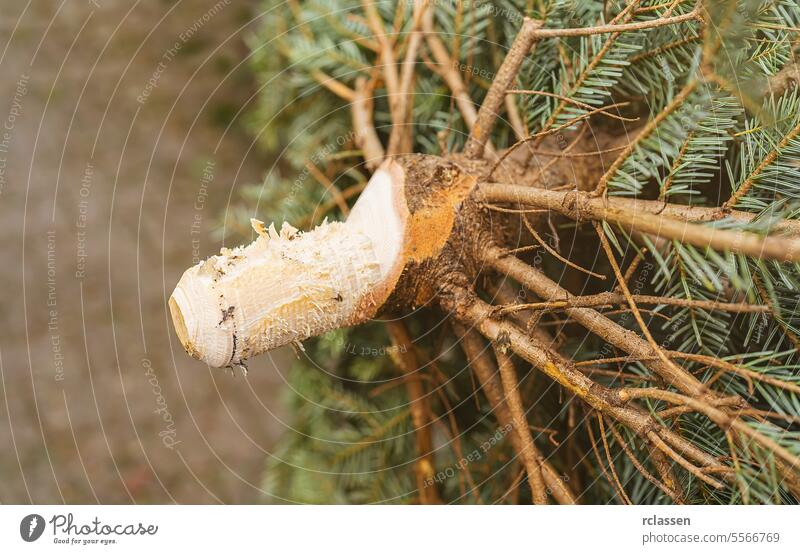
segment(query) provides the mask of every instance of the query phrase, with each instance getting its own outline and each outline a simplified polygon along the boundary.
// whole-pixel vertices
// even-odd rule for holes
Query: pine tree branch
[[[416,63],[419,49],[424,37],[421,28],[423,18],[428,6],[428,0],[414,0],[412,29],[410,31],[405,57],[401,69],[395,107],[397,114],[397,120],[401,124],[393,124],[389,139],[387,151],[390,156],[408,152],[413,146],[413,134],[412,117],[414,96],[413,91]]]
[[[699,14],[699,9],[694,10],[685,14],[646,21],[631,23],[603,25],[581,28],[551,29],[538,29],[534,34],[534,39],[541,39],[561,37],[577,37],[608,33],[620,33],[644,30],[665,26],[678,24],[690,21],[701,21]]]
[[[633,64],[640,61],[661,55],[672,50],[693,42],[699,41],[701,37],[699,36],[692,36],[680,39],[679,39],[654,49],[636,55],[630,58],[629,62]]]
[[[658,200],[666,203],[666,199],[670,188],[674,181],[675,173],[680,167],[695,135],[695,131],[690,131],[683,142],[683,143],[670,168],[668,176],[660,190]]]
[[[768,155],[764,157],[757,167],[752,171],[726,202],[722,206],[723,210],[728,210],[733,208],[739,200],[747,194],[755,183],[756,179],[762,174],[764,170],[774,163],[778,158],[784,149],[796,138],[800,135],[800,124],[792,129],[786,134],[775,148],[770,151]]]
[[[539,21],[526,18],[523,23],[521,28],[504,59],[478,112],[475,123],[471,127],[470,134],[464,149],[464,154],[468,157],[474,159],[482,158],[485,146],[493,130],[507,91],[518,74],[524,60],[528,55],[535,41],[535,32],[543,24]]]
[[[601,62],[622,34],[621,32],[614,32],[606,40],[600,49],[585,66],[579,75],[575,78],[570,87],[569,95],[573,95],[580,90],[586,80]],[[560,102],[554,109],[543,126],[543,129],[548,129],[555,123],[567,104],[576,102],[568,96],[559,97]],[[620,21],[629,21],[632,16],[632,10],[640,3],[639,0],[635,0],[629,3],[611,22],[611,25],[618,26]],[[593,107],[580,102],[577,104],[583,104],[584,109],[590,109]],[[538,142],[534,146],[538,146]]]
[[[781,458],[795,471],[800,471],[800,459],[783,447],[734,416],[730,415],[722,410],[690,397],[672,392],[659,389],[634,389],[626,388],[618,391],[622,400],[626,401],[630,399],[647,398],[660,400],[678,405],[685,405],[709,418],[724,431],[730,428],[751,439]]]
[[[701,473],[705,468],[719,468],[720,464],[715,458],[656,421],[647,413],[631,405],[621,406],[616,391],[599,385],[575,369],[556,353],[537,344],[518,327],[506,321],[492,319],[490,307],[464,290],[450,290],[444,304],[462,324],[475,328],[494,343],[508,345],[512,350],[570,392],[604,415],[608,415],[629,428],[648,442],[657,446],[673,459],[688,469],[695,466],[684,457],[689,457],[703,466],[695,469]]]
[[[534,504],[547,504],[547,496],[542,475],[541,463],[535,449],[534,444],[527,421],[519,389],[519,385],[512,359],[495,347],[495,354],[505,397],[512,419],[514,430],[517,434],[522,445],[521,455],[528,477]]]
[[[540,272],[516,258],[506,255],[494,245],[484,249],[482,259],[490,266],[516,280],[547,301],[560,300],[571,297],[568,292]],[[656,354],[650,345],[635,333],[624,328],[591,308],[566,308],[566,314],[595,334],[618,348],[635,356],[648,358]],[[686,393],[702,397],[707,391],[700,381],[686,371],[655,360],[648,364],[654,371],[668,382]]]
[[[480,200],[494,202],[515,201],[556,211],[577,221],[588,219],[616,224],[628,232],[634,230],[651,235],[718,250],[727,250],[756,258],[772,259],[784,262],[800,262],[800,237],[788,236],[763,236],[747,231],[727,230],[698,225],[661,214],[656,216],[651,209],[653,205],[642,201],[634,201],[612,198],[601,198],[576,191],[549,191],[532,187],[521,187],[485,183],[480,185],[477,195]],[[702,217],[703,211],[699,208],[683,209],[672,207],[671,213],[687,217]],[[787,228],[796,231],[797,223],[784,220],[776,229]],[[746,216],[739,216],[740,221],[747,221]]]
[[[608,184],[610,180],[624,163],[633,153],[642,141],[649,137],[664,120],[675,112],[686,100],[692,92],[697,88],[698,81],[692,78],[667,106],[658,113],[655,118],[649,121],[645,126],[628,145],[612,164],[606,173],[600,179],[594,193],[595,196],[600,196],[605,194]]]
[[[497,375],[498,371],[493,365],[487,354],[486,349],[481,343],[480,337],[473,331],[460,324],[456,323],[454,327],[460,339],[460,343],[487,399],[498,422],[503,427],[513,427],[513,420],[507,404],[507,399],[503,393]],[[532,451],[542,462],[542,473],[545,483],[558,503],[563,504],[577,504],[577,500],[574,494],[564,482],[549,462],[543,458],[534,442]],[[514,450],[521,459],[524,447],[517,433],[512,433],[510,437]]]
[[[363,152],[366,166],[372,170],[376,169],[382,162],[385,154],[383,146],[373,124],[373,101],[372,97],[373,85],[363,77],[359,77],[356,82],[355,97],[351,107],[354,133],[355,133],[355,143]]]
[[[415,378],[415,373],[420,371],[420,365],[416,355],[416,350],[405,326],[401,321],[387,321],[386,326],[396,352],[395,360],[397,365],[406,378],[404,380],[409,399],[409,407],[416,440],[417,459],[414,465],[420,504],[442,504],[435,487],[429,484],[435,474],[435,463],[433,443],[431,433],[431,423],[428,416],[431,412],[428,397],[420,380]]]
[[[575,307],[594,307],[618,305],[627,302],[623,293],[609,291],[590,295],[577,296],[564,300],[503,306],[498,306],[496,315],[503,315],[520,311],[537,310],[558,310]],[[633,294],[632,298],[638,304],[646,304],[688,307],[716,311],[714,310],[736,313],[767,313],[771,311],[769,306],[744,303],[735,303],[699,300],[671,297]]]

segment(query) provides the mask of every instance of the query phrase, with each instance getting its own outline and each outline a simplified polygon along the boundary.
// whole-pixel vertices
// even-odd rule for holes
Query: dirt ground
[[[266,164],[235,116],[254,89],[246,70],[235,68],[248,54],[243,42],[252,26],[256,2],[236,0],[1,0],[0,7],[0,261],[0,503],[209,503],[246,503],[266,501],[259,489],[264,462],[283,426],[278,402],[285,354],[255,360],[246,379],[211,370],[183,354],[167,314],[167,299],[183,270],[196,260],[219,251],[220,241],[210,235],[238,186],[259,180]]]

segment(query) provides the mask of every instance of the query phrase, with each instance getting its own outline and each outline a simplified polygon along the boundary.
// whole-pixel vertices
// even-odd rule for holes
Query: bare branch
[[[456,104],[467,126],[472,127],[477,119],[477,112],[475,106],[459,73],[454,66],[451,56],[438,34],[433,27],[433,10],[427,10],[422,19],[426,42],[438,67],[439,72],[447,85],[450,89]]]
[[[542,238],[529,222],[527,216],[523,214],[523,221],[528,231],[539,244],[549,253],[570,267],[588,275],[595,277],[602,280],[606,280],[606,276],[589,270],[563,257],[545,241]]]
[[[590,308],[566,308],[565,313],[582,325],[616,347],[635,356],[649,358],[655,354],[650,344],[635,333],[624,328],[598,312]],[[502,251],[493,246],[484,250],[483,260],[492,267],[508,275],[530,289],[540,297],[548,301],[568,299],[572,296],[564,289],[548,278],[542,273],[516,258],[504,255]],[[648,363],[653,370],[668,382],[686,393],[701,396],[706,392],[702,383],[686,371],[656,360]]]
[[[626,299],[643,334],[653,350],[661,361],[675,374],[683,373],[683,369],[679,367],[670,359],[666,355],[660,345],[656,342],[643,319],[636,303],[632,296],[619,266],[615,258],[610,245],[600,225],[595,222],[595,228],[601,243],[603,249],[617,279],[617,283]]]
[[[686,14],[634,23],[604,25],[582,28],[552,29],[540,29],[536,31],[534,39],[540,39],[560,37],[570,37],[587,36],[606,33],[622,33],[626,32],[650,29],[663,26],[672,25],[694,20],[699,20],[698,10],[694,10]]]
[[[547,302],[499,306],[496,313],[500,315],[521,311],[534,310],[557,310],[574,307],[594,307],[618,305],[627,302],[624,294],[610,291],[589,295],[572,297],[567,300],[558,300]],[[666,305],[704,309],[712,311],[716,310],[737,313],[754,313],[771,312],[769,306],[758,305],[743,303],[732,303],[646,295],[640,295],[632,294],[632,298],[638,304]]]
[[[353,102],[355,99],[355,91],[342,83],[338,80],[326,74],[320,70],[315,70],[311,72],[311,76],[320,84],[335,94],[342,99],[348,102]]]
[[[378,136],[373,123],[373,103],[372,94],[373,86],[363,76],[356,81],[355,98],[351,106],[356,145],[363,150],[366,166],[372,170],[376,169],[381,163],[385,155],[383,146]]]
[[[734,210],[724,211],[716,207],[691,206],[652,200],[644,200],[621,197],[595,198],[589,193],[572,190],[557,190],[498,183],[481,183],[478,195],[488,201],[522,203],[556,211],[574,219],[583,216],[593,219],[593,214],[606,207],[653,215],[659,215],[693,223],[712,222],[727,218],[743,223],[752,222],[758,214]],[[774,224],[772,230],[782,234],[800,237],[800,220],[784,219]],[[580,205],[580,213],[576,212],[577,206],[572,204]],[[570,213],[562,211],[569,207]]]
[[[609,429],[617,442],[623,450],[623,451],[634,466],[644,477],[672,499],[677,504],[684,504],[679,494],[647,471],[632,451],[624,438],[615,427],[613,423],[609,422]]]
[[[796,471],[800,471],[800,459],[780,445],[734,416],[729,415],[720,409],[690,397],[672,392],[659,389],[649,388],[645,389],[622,389],[618,391],[623,401],[638,398],[652,398],[678,405],[685,405],[700,413],[705,415],[724,430],[731,428],[758,443],[781,458]]]
[[[459,324],[454,324],[455,329],[461,340],[461,344],[486,396],[497,420],[501,426],[513,426],[513,421],[498,379],[496,375],[497,371],[488,356],[479,336],[473,331],[468,331],[466,327]],[[535,444],[533,444],[533,451],[538,458],[542,460],[542,473],[546,484],[556,500],[561,504],[577,504],[576,496],[563,481],[549,462],[543,459]],[[510,437],[514,449],[520,456],[524,448],[517,433],[512,433]]]
[[[720,468],[718,460],[695,446],[679,435],[656,422],[649,414],[631,405],[622,406],[615,390],[605,388],[578,371],[556,353],[536,343],[515,325],[508,322],[494,320],[491,316],[492,308],[465,291],[455,290],[444,303],[444,307],[451,310],[457,319],[475,328],[493,342],[507,345],[518,354],[560,385],[567,391],[581,399],[594,409],[617,420],[648,441],[662,446],[668,444],[665,453],[680,463],[691,465],[683,456],[691,457],[704,467]]]
[[[409,398],[409,408],[416,438],[417,458],[415,465],[415,474],[417,478],[417,487],[421,504],[441,504],[441,500],[434,486],[428,486],[435,473],[434,451],[429,418],[430,410],[428,399],[421,381],[415,377],[415,373],[419,370],[420,366],[413,343],[404,324],[400,321],[387,321],[386,325],[397,354],[394,358],[397,365],[405,377],[404,381]]]
[[[513,363],[509,356],[495,348],[495,354],[498,365],[505,398],[510,411],[514,429],[517,434],[522,445],[521,455],[528,477],[534,504],[547,504],[547,497],[543,481],[541,463],[537,455],[526,417],[519,389],[519,385]]]
[[[388,145],[388,156],[409,152],[413,145],[412,124],[413,88],[418,51],[424,37],[420,30],[424,14],[428,7],[428,0],[414,0],[412,28],[408,40],[406,53],[401,70],[399,84],[395,106],[397,113],[397,123],[393,124]]]
[[[384,23],[375,5],[374,0],[362,0],[362,5],[365,12],[368,24],[379,44],[379,54],[381,61],[381,68],[389,99],[390,107],[392,114],[393,123],[398,124],[396,104],[398,99],[399,83],[397,69],[392,42],[389,38],[384,27]]]
[[[626,201],[619,199],[604,199],[576,191],[549,191],[532,187],[488,184],[479,185],[478,198],[487,201],[516,201],[543,208],[551,209],[575,220],[588,219],[616,224],[628,231],[634,230],[651,235],[718,250],[727,250],[756,258],[773,259],[784,262],[800,262],[800,237],[786,236],[762,236],[752,232],[720,229],[694,224],[687,221],[638,209],[651,207],[644,201],[634,201],[632,210],[626,206]],[[684,213],[687,217],[704,213],[698,208],[682,210],[673,207],[674,214]],[[784,220],[776,229],[798,229],[796,223]]]
[[[464,149],[464,153],[467,157],[475,159],[483,157],[484,148],[493,130],[507,91],[518,74],[524,60],[528,55],[535,41],[535,32],[541,26],[541,22],[526,18],[523,23],[521,28],[504,59],[484,100],[477,115],[476,121],[471,127],[470,134]]]

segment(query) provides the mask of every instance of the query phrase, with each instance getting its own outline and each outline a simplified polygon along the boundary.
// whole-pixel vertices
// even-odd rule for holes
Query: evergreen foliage
[[[540,40],[524,63],[515,88],[548,93],[514,96],[529,133],[565,126],[577,129],[577,118],[599,107],[628,102],[613,113],[655,125],[608,175],[608,194],[715,207],[735,197],[735,209],[759,214],[749,223],[724,217],[706,225],[766,234],[775,219],[800,216],[800,95],[795,88],[775,94],[763,84],[796,60],[800,7],[795,0],[704,1],[707,19],[639,31]],[[325,217],[342,217],[332,200],[329,181],[343,191],[356,190],[369,178],[354,144],[348,101],[331,89],[330,78],[353,90],[359,78],[376,79],[375,127],[385,145],[392,127],[387,94],[376,72],[375,41],[359,0],[265,1],[263,23],[250,40],[254,70],[262,87],[248,124],[266,150],[280,159],[265,182],[246,188],[242,202],[226,222],[252,216],[306,226]],[[287,403],[293,418],[279,449],[267,462],[264,484],[269,501],[365,503],[416,502],[414,434],[406,396],[384,328],[377,322],[361,328],[338,331],[308,342],[290,372]],[[692,300],[742,300],[771,307],[769,313],[732,313],[685,306],[657,305],[647,319],[652,334],[669,350],[718,358],[766,380],[688,359],[680,362],[716,390],[739,394],[755,407],[781,416],[751,425],[794,454],[800,455],[800,304],[800,267],[696,247],[676,240],[653,245],[645,236],[647,252],[632,280],[640,293]],[[485,452],[481,448],[499,427],[447,325],[425,310],[410,317],[436,422],[433,427],[438,493],[444,502],[530,502],[530,495],[507,436]],[[564,402],[564,391],[526,366],[520,384],[535,442],[587,504],[623,502],[609,475],[615,471],[632,503],[671,502],[636,466],[658,473],[646,448],[629,430],[609,421],[601,427],[596,416],[576,402]],[[576,28],[608,23],[630,23],[692,12],[696,1],[501,0],[497,2],[433,0],[434,24],[478,106],[525,16],[541,20],[544,28]],[[736,485],[717,490],[676,466],[686,503],[796,503],[776,467],[775,454],[761,447],[730,442],[727,433],[700,414],[686,413],[662,420],[698,446],[732,464]],[[469,131],[437,66],[423,49],[417,68],[413,109],[416,152],[439,154],[461,150]],[[592,377],[607,385],[647,386],[651,373],[640,361],[601,365],[607,372]],[[411,28],[413,3],[377,1],[385,27],[400,47]],[[618,355],[611,346],[592,336],[568,338],[561,351],[580,361]],[[640,251],[642,244],[608,223],[603,230],[627,263]],[[491,138],[498,149],[517,141],[508,121],[502,121]],[[560,232],[586,243],[597,239],[591,228],[561,227]],[[630,314],[610,315],[630,330],[640,331]],[[542,266],[557,281],[564,267],[550,259]],[[647,400],[648,408],[657,415],[670,406],[660,400]],[[591,263],[599,248],[570,253]],[[480,454],[466,465],[459,462],[473,451]],[[603,452],[607,442],[614,468]]]

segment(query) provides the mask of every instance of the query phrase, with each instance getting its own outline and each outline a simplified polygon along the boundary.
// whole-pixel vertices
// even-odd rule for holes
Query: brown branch
[[[588,219],[616,224],[628,232],[633,230],[652,235],[717,250],[727,250],[756,258],[773,259],[784,262],[800,262],[800,236],[763,236],[752,232],[720,229],[699,225],[672,217],[635,210],[639,207],[650,207],[643,201],[635,201],[633,210],[626,207],[626,201],[594,197],[577,191],[551,191],[530,187],[487,183],[480,186],[477,196],[484,201],[515,201],[553,210],[575,220]],[[797,229],[797,224],[784,221],[776,229]],[[685,214],[698,213],[699,208],[685,210]],[[676,214],[681,211],[675,207]]]
[[[609,476],[604,463],[601,457],[593,431],[590,423],[588,421],[584,423],[584,427],[590,440],[591,448],[597,462],[600,472],[607,481],[611,487],[615,491],[616,495],[623,499],[623,504],[630,505],[631,503],[621,486],[615,472],[612,468],[614,478]]]
[[[643,140],[650,136],[655,129],[668,117],[684,103],[690,94],[694,91],[698,84],[697,80],[693,79],[676,95],[674,99],[651,120],[645,126],[627,146],[619,156],[615,160],[599,181],[594,193],[595,196],[599,196],[605,193],[609,180],[615,175],[618,170],[636,149]]]
[[[525,123],[523,121],[515,100],[513,96],[507,95],[505,98],[505,107],[508,115],[509,123],[513,130],[516,138],[519,140],[524,138],[528,134]]]
[[[719,463],[714,457],[703,451],[679,435],[655,421],[648,413],[631,405],[622,406],[616,390],[606,388],[593,381],[573,367],[556,353],[538,344],[514,324],[492,319],[492,308],[462,288],[449,291],[447,296],[443,298],[443,307],[455,315],[456,319],[475,328],[493,342],[506,345],[569,392],[581,399],[594,409],[615,419],[649,442],[655,443],[671,457],[684,466],[693,467],[683,456],[691,457],[706,468],[719,468]]]
[[[571,296],[567,291],[548,278],[542,273],[514,257],[504,256],[501,250],[493,245],[483,250],[483,261],[500,272],[506,274],[521,283],[543,299],[549,301],[567,299]],[[588,329],[616,347],[637,357],[648,358],[655,354],[650,344],[635,333],[624,328],[591,308],[565,308],[566,314]],[[699,396],[705,394],[705,388],[701,382],[687,372],[659,361],[651,361],[648,365],[659,375],[669,383],[686,393]]]
[[[326,74],[320,70],[312,70],[311,73],[312,78],[340,98],[348,102],[353,102],[355,99],[355,91],[334,78]]]
[[[618,285],[626,299],[629,306],[641,330],[647,341],[660,360],[669,368],[671,373],[676,374],[680,374],[685,371],[676,365],[672,360],[667,357],[660,345],[656,342],[643,319],[636,303],[632,296],[606,236],[603,230],[599,224],[595,222],[595,229],[600,240],[603,249],[617,279]]]
[[[362,150],[366,166],[372,170],[376,169],[382,161],[385,154],[383,146],[378,136],[373,123],[373,104],[372,93],[374,84],[369,82],[363,77],[359,77],[356,82],[355,97],[351,108],[356,145]]]
[[[349,214],[350,211],[342,192],[314,163],[309,160],[306,164],[306,168],[312,176],[316,179],[318,183],[325,187],[325,191],[331,195],[336,204],[345,216]]]
[[[676,461],[679,465],[702,481],[718,489],[725,487],[722,483],[705,474],[702,470],[693,464],[677,452],[659,437],[656,433],[652,431],[648,433],[648,438],[653,442],[656,447],[668,456]]]
[[[699,19],[698,10],[694,10],[686,14],[647,21],[623,24],[604,25],[582,28],[554,29],[538,29],[535,34],[535,39],[541,39],[559,37],[576,37],[607,33],[622,33],[626,32],[650,29],[663,26],[672,25]]]
[[[673,464],[666,455],[652,444],[648,444],[647,447],[650,460],[661,478],[662,481],[669,489],[674,491],[680,500],[678,503],[683,503],[683,489],[675,471]]]
[[[520,29],[494,78],[493,82],[478,112],[476,120],[472,126],[463,152],[468,158],[477,159],[482,158],[486,144],[493,130],[507,91],[518,74],[524,60],[528,55],[535,41],[535,33],[542,23],[536,20],[525,18]]]
[[[639,398],[651,398],[679,405],[685,405],[706,416],[725,431],[731,428],[758,443],[781,458],[796,471],[800,470],[800,459],[770,438],[757,431],[736,417],[732,416],[713,406],[690,397],[669,391],[649,388],[643,389],[628,389],[619,390],[620,397],[623,401]]]
[[[522,447],[520,454],[527,474],[534,504],[547,504],[547,496],[543,479],[540,459],[537,455],[526,417],[519,390],[519,386],[512,360],[505,354],[495,347],[495,356],[498,364],[501,381],[506,400],[510,413],[514,429],[518,436]]]
[[[395,362],[406,378],[404,380],[409,398],[409,407],[416,440],[417,458],[415,465],[415,471],[419,496],[421,504],[442,504],[435,486],[428,486],[428,482],[432,479],[435,474],[434,452],[429,419],[430,409],[427,396],[420,380],[413,377],[420,367],[413,343],[404,324],[399,321],[387,321],[386,325],[396,353]]]
[[[504,427],[513,426],[513,420],[501,389],[497,373],[482,344],[479,336],[460,324],[455,324],[455,330],[461,340],[461,345],[465,352],[471,367],[478,378],[481,387],[499,424]],[[574,494],[564,482],[549,462],[543,459],[534,443],[533,451],[542,462],[542,475],[549,490],[559,504],[577,504]],[[514,449],[520,457],[523,446],[518,434],[512,433],[510,437]]]
[[[601,438],[608,463],[610,469],[614,479],[623,498],[628,505],[632,504],[631,500],[625,492],[618,476],[611,456],[604,423],[603,416],[598,413],[596,415],[598,420],[600,433]]]
[[[741,472],[741,468],[738,457],[736,453],[736,448],[733,437],[729,430],[725,432],[726,440],[728,444],[733,464],[736,474],[736,482],[742,496],[742,500],[744,504],[749,504],[749,493],[747,488],[747,484],[743,482],[739,475]]]
[[[409,152],[413,147],[412,121],[413,87],[418,51],[424,37],[420,30],[424,13],[428,6],[427,0],[415,0],[413,8],[413,22],[409,37],[405,56],[400,73],[399,85],[395,107],[397,112],[397,119],[401,124],[393,125],[388,144],[388,156]]]
[[[547,244],[529,222],[527,216],[523,215],[523,221],[528,231],[539,244],[549,253],[561,261],[566,265],[581,272],[605,281],[606,276],[589,270],[563,257],[554,249]]]
[[[725,212],[716,207],[691,206],[652,200],[644,200],[621,197],[610,197],[603,199],[594,198],[589,193],[572,190],[558,190],[499,183],[481,183],[478,195],[497,202],[524,203],[556,211],[574,219],[583,216],[594,218],[592,214],[600,214],[603,208],[620,209],[650,215],[659,215],[692,223],[712,222],[727,218],[743,223],[752,222],[758,214],[733,210]],[[800,237],[800,220],[783,219],[773,226],[772,230],[783,234]],[[586,211],[577,212],[578,208]]]
[[[791,392],[800,396],[800,386],[739,366],[718,358],[700,354],[694,354],[675,351],[669,351],[667,354],[671,357],[693,361],[722,369],[749,379],[760,381],[768,384]]]
[[[440,74],[450,90],[457,106],[467,126],[472,127],[477,119],[477,112],[475,106],[459,73],[453,65],[453,60],[446,47],[433,27],[433,10],[427,10],[422,19],[426,42],[435,61],[439,65]]]
[[[677,504],[684,504],[679,494],[670,487],[650,473],[641,463],[632,451],[624,438],[615,427],[612,422],[609,422],[609,428],[614,438],[621,447],[623,451],[639,473],[673,500]]]
[[[393,45],[388,36],[382,19],[376,7],[374,0],[362,0],[362,5],[364,9],[368,24],[379,44],[379,56],[381,60],[381,68],[384,78],[393,121],[393,125],[402,125],[403,121],[399,120],[396,106],[399,96],[399,83]]]
[[[627,302],[624,294],[616,292],[603,292],[591,295],[575,296],[565,300],[525,304],[517,304],[509,306],[498,306],[497,315],[530,310],[557,310],[573,307],[594,307],[618,305]],[[676,306],[737,313],[754,313],[769,312],[771,308],[767,306],[742,303],[734,303],[710,301],[634,294],[632,297],[637,304],[646,304]]]

